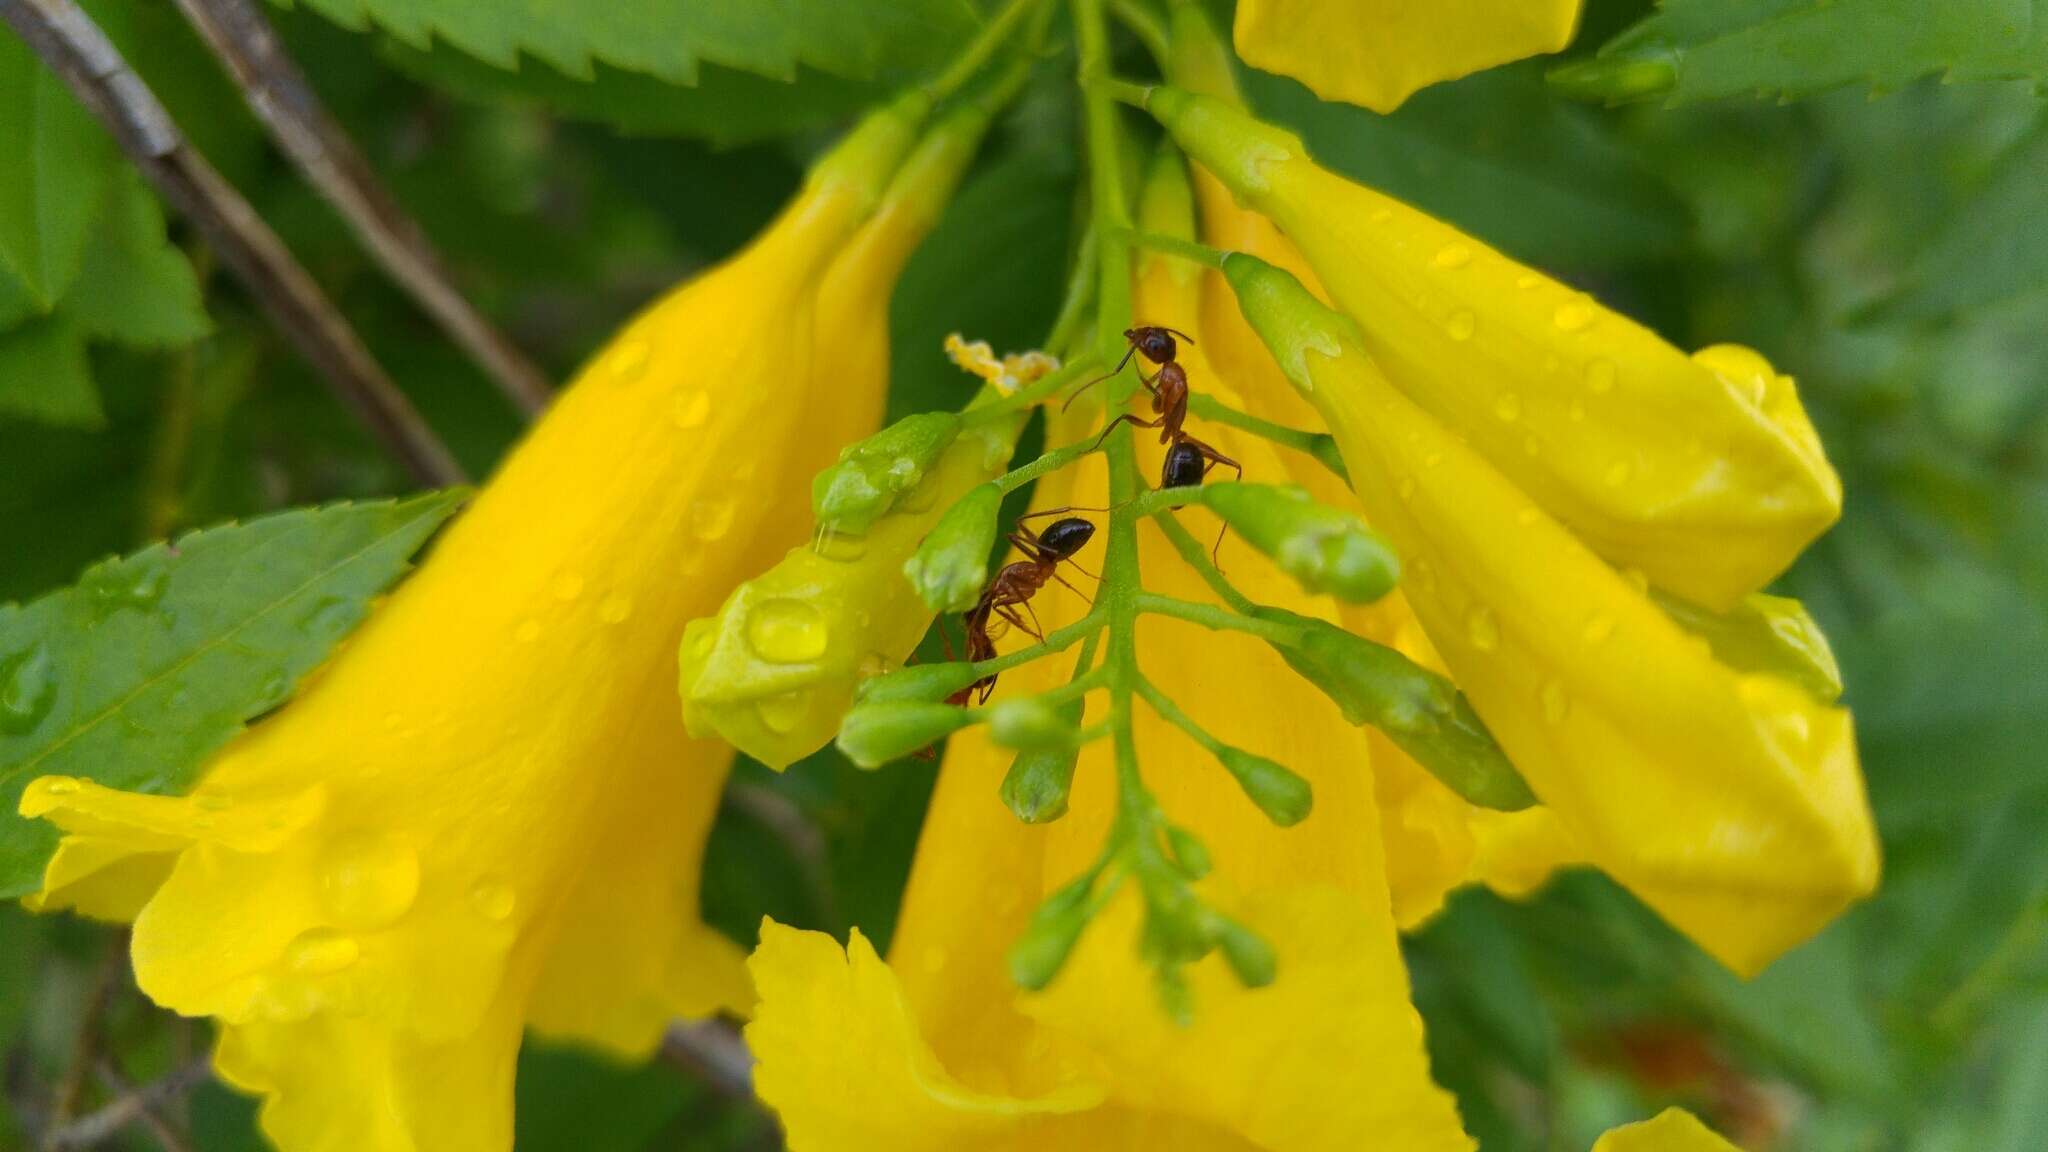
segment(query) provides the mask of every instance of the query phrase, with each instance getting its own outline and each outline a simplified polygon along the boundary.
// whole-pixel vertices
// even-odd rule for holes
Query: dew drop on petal
[[[1532,290],[1540,286],[1544,282],[1540,276],[1533,274],[1524,274],[1517,279],[1516,284],[1517,288],[1525,291]]]
[[[1570,419],[1575,422],[1583,422],[1587,415],[1587,410],[1583,401],[1575,399],[1570,405],[1568,413]]]
[[[558,576],[552,586],[553,593],[558,600],[565,602],[571,602],[581,597],[586,585],[585,579],[581,574],[570,572]]]
[[[927,975],[936,975],[945,968],[948,957],[945,949],[935,946],[925,948],[919,961],[923,970]]]
[[[1470,309],[1458,309],[1447,318],[1445,325],[1446,332],[1453,340],[1461,342],[1469,340],[1475,334],[1478,324],[1477,316]]]
[[[1407,501],[1412,499],[1416,491],[1416,481],[1411,477],[1403,477],[1396,483],[1397,494],[1401,500]]]
[[[598,616],[600,621],[607,624],[618,624],[627,620],[633,612],[633,603],[631,599],[623,596],[615,595],[605,598],[599,607]]]
[[[1514,392],[1503,392],[1496,398],[1493,408],[1494,416],[1504,422],[1513,422],[1519,419],[1523,410],[1521,398]]]
[[[1611,464],[1604,473],[1603,480],[1610,487],[1621,487],[1630,479],[1634,471],[1634,465],[1628,460],[1618,460]]]
[[[691,507],[691,532],[698,540],[707,542],[720,539],[730,531],[736,517],[736,506],[730,499],[707,497],[697,500]]]
[[[1447,270],[1456,270],[1465,267],[1472,261],[1473,251],[1469,246],[1461,243],[1453,243],[1439,250],[1434,259],[1435,267]]]
[[[783,598],[766,601],[754,607],[748,616],[747,634],[750,647],[762,659],[777,663],[799,663],[815,660],[828,649],[829,629],[821,613],[813,606],[800,600]]]
[[[673,422],[678,429],[687,430],[702,426],[708,418],[711,406],[711,397],[707,391],[693,389],[679,392],[674,399],[671,412]]]
[[[536,620],[528,619],[519,624],[515,629],[513,634],[515,639],[522,643],[532,643],[540,637],[542,630],[540,623]]]
[[[224,793],[215,792],[194,794],[193,799],[194,804],[199,810],[207,812],[220,812],[231,808],[233,804],[233,797]]]
[[[606,362],[606,368],[612,380],[622,383],[629,382],[640,374],[649,360],[650,349],[646,342],[638,339],[623,342],[612,352]]]
[[[1590,363],[1586,370],[1586,383],[1588,391],[1597,394],[1604,394],[1612,391],[1618,380],[1618,369],[1611,361],[1600,359]]]
[[[760,700],[756,706],[756,711],[763,725],[772,732],[779,734],[787,734],[794,731],[802,721],[807,710],[805,695],[801,692],[792,692]]]
[[[360,955],[360,945],[353,936],[327,927],[308,929],[293,939],[286,948],[286,961],[294,971],[307,975],[326,975],[344,970],[356,963]]]
[[[1650,586],[1648,575],[1644,570],[1637,568],[1627,568],[1621,570],[1620,575],[1638,594],[1647,594]]]
[[[1591,645],[1602,643],[1612,635],[1615,629],[1615,620],[1605,616],[1596,616],[1587,623],[1582,632],[1582,639],[1586,644]]]
[[[1498,647],[1500,636],[1498,622],[1492,611],[1484,606],[1472,610],[1468,615],[1466,623],[1467,638],[1474,648],[1482,652],[1491,652]]]
[[[1523,509],[1517,513],[1517,524],[1526,527],[1535,525],[1542,517],[1540,510],[1532,506]]]
[[[1555,326],[1560,330],[1566,332],[1579,332],[1591,326],[1596,318],[1596,310],[1590,301],[1581,298],[1572,300],[1558,306],[1553,315]]]
[[[1385,207],[1375,208],[1369,217],[1369,221],[1374,224],[1383,224],[1392,218],[1393,214],[1391,209]]]
[[[490,921],[505,921],[512,913],[516,905],[516,895],[510,886],[489,878],[476,882],[470,893],[470,903],[479,915]]]
[[[53,777],[43,781],[40,786],[43,791],[50,795],[69,795],[77,793],[81,786],[77,779],[69,777]]]
[[[1561,680],[1552,680],[1545,684],[1540,693],[1540,701],[1543,717],[1550,723],[1560,723],[1566,719],[1570,710],[1569,694]]]
[[[321,874],[321,899],[328,916],[341,927],[355,931],[386,927],[409,912],[417,896],[420,879],[420,864],[416,853],[387,834],[367,832],[346,836],[328,849]]]

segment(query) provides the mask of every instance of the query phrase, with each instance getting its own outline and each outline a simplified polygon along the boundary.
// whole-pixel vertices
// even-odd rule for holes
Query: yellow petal
[[[1559,51],[1570,43],[1577,23],[1580,0],[1434,0],[1426,5],[1399,0],[1244,0],[1237,7],[1235,39],[1239,54],[1252,66],[1298,79],[1325,99],[1346,101],[1389,113],[1422,87],[1533,55]]]
[[[1877,851],[1847,712],[1826,707],[1784,679],[1732,670],[1661,611],[1642,590],[1604,563],[1466,443],[1393,387],[1335,317],[1275,269],[1262,272],[1238,257],[1230,270],[1254,322],[1283,293],[1305,337],[1288,350],[1339,443],[1366,513],[1407,560],[1407,597],[1459,683],[1530,784],[1586,854],[1734,970],[1748,975],[1808,936],[1877,882]]]
[[[1688,1112],[1673,1107],[1650,1120],[1610,1130],[1596,1141],[1592,1152],[1741,1152],[1736,1146],[1713,1132]]]
[[[1249,205],[1273,219],[1299,249],[1337,306],[1359,323],[1364,346],[1410,399],[1471,442],[1507,477],[1615,567],[1640,569],[1658,586],[1716,609],[1726,609],[1776,576],[1839,515],[1841,491],[1787,378],[1757,367],[1762,358],[1717,351],[1690,358],[1641,325],[1408,206],[1317,167],[1295,136],[1255,121],[1225,101],[1163,87],[1152,90],[1149,106],[1184,148]]]
[[[817,293],[826,268],[871,211],[912,138],[915,106],[877,114],[816,169],[803,194],[748,251],[650,307],[596,356],[433,551],[288,707],[221,751],[191,799],[72,795],[55,815],[74,835],[156,858],[180,835],[168,876],[136,915],[133,952],[139,986],[167,1008],[221,1019],[223,1075],[266,1096],[264,1125],[286,1152],[331,1148],[360,1152],[491,1151],[510,1147],[510,1071],[525,1023],[631,1053],[645,1052],[674,1013],[744,1007],[748,992],[738,951],[696,921],[697,865],[730,753],[686,738],[673,694],[671,665],[684,622],[711,610],[726,588],[804,535],[795,465],[831,452],[805,440],[810,392],[825,387],[879,390],[883,381],[814,373]],[[318,798],[317,812],[272,835],[262,813],[299,813]]]

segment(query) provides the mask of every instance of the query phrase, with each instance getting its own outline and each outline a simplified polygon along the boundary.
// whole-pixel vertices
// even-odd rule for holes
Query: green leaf
[[[1664,0],[1658,11],[1606,44],[1593,59],[1559,66],[1551,75],[1553,85],[1572,96],[1613,102],[1659,98],[1672,105],[1743,95],[1793,99],[1857,83],[1887,91],[1937,73],[1951,80],[2048,78],[2048,0],[1691,0]]]
[[[463,490],[449,490],[398,501],[299,510],[198,532],[89,569],[78,584],[22,606],[0,606],[0,898],[34,891],[56,834],[49,826],[14,816],[21,789],[41,775],[73,775],[130,790],[172,794],[189,785],[209,756],[257,716],[279,705],[365,613],[369,600],[407,570],[412,554],[464,499]]]
[[[183,253],[167,241],[162,210],[137,173],[122,171],[115,180],[95,236],[87,250],[78,279],[59,307],[88,336],[136,345],[160,347],[187,343],[205,336],[210,329],[197,276]]]
[[[1524,261],[1550,267],[1608,266],[1677,254],[1688,238],[1691,223],[1673,195],[1616,137],[1608,119],[1559,100],[1545,91],[1539,73],[1531,66],[1492,70],[1420,92],[1393,115],[1382,116],[1347,104],[1321,102],[1297,83],[1260,73],[1245,73],[1246,86],[1258,111],[1301,132],[1315,157],[1331,168],[1441,217]]]
[[[1877,319],[1938,319],[1990,305],[2048,286],[2048,230],[2039,227],[2044,188],[2048,188],[2048,123],[2044,123],[2016,144],[2001,161],[1995,173],[1956,209],[1946,215],[1946,222],[1911,266],[1897,294],[1874,313]]]
[[[5,140],[6,163],[0,165],[0,266],[10,269],[40,311],[49,311],[78,274],[89,231],[115,164],[112,143],[87,110],[75,101],[59,78],[41,66],[23,40],[11,35],[0,38],[0,138]]]
[[[60,315],[35,319],[0,334],[0,417],[20,416],[59,426],[98,428],[104,424],[104,414],[89,370],[86,336],[68,316]]]
[[[471,0],[300,0],[305,6],[351,29],[377,26],[424,52],[436,37],[489,64],[512,70],[523,51],[572,77],[590,78],[598,61],[677,84],[695,85],[705,61],[781,80],[794,79],[800,64],[850,80],[899,79],[931,68],[970,35],[978,21],[967,0],[749,0],[744,4],[713,0],[609,0],[603,3],[570,4],[547,0],[478,4]]]
[[[585,80],[568,76],[535,59],[523,57],[515,71],[495,67],[441,45],[427,52],[393,39],[383,45],[383,56],[401,71],[469,100],[538,105],[560,116],[603,123],[635,136],[668,135],[694,137],[729,146],[797,133],[845,118],[877,100],[886,90],[882,85],[845,79],[806,68],[786,82],[708,63],[700,68],[695,85],[684,88],[642,73],[619,69],[599,61]]]

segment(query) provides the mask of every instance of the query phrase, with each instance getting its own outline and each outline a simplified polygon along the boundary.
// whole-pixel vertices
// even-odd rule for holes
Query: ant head
[[[1182,440],[1171,445],[1166,453],[1162,471],[1162,488],[1175,488],[1197,486],[1203,481],[1206,471],[1206,461],[1200,449]]]
[[[1095,525],[1086,519],[1078,517],[1066,517],[1054,521],[1039,534],[1039,541],[1046,551],[1059,559],[1070,558],[1089,542],[1095,530]]]
[[[1177,345],[1172,330],[1162,327],[1142,326],[1128,329],[1123,333],[1128,343],[1148,360],[1156,364],[1168,364],[1177,358]]]

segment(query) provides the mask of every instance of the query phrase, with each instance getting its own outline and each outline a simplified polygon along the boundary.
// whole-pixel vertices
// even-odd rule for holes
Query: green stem
[[[1139,246],[1189,260],[1220,271],[1226,258],[1230,253],[1189,239],[1142,231],[1131,231],[1126,239]]]
[[[1076,461],[1099,450],[1091,441],[1080,441],[1046,453],[1035,460],[997,478],[995,482],[1006,494],[1051,472],[1059,470]]]
[[[1170,40],[1166,23],[1150,5],[1137,0],[1111,0],[1111,6],[1118,20],[1142,42],[1156,63],[1163,68],[1170,55]]]
[[[995,52],[1010,36],[1022,20],[1045,0],[1011,0],[943,72],[925,85],[925,91],[935,102],[950,96],[975,75]]]
[[[1088,317],[1088,308],[1093,304],[1099,262],[1097,233],[1092,221],[1086,226],[1075,252],[1073,269],[1063,297],[1061,308],[1044,346],[1051,354],[1062,355],[1076,344]]]
[[[1204,493],[1198,485],[1149,491],[1133,499],[1126,508],[1134,520],[1157,515],[1185,506],[1202,502]]]
[[[1300,642],[1301,630],[1284,622],[1246,615],[1225,608],[1142,591],[1137,598],[1138,611],[1183,620],[1214,630],[1246,633],[1277,644],[1290,645]]]
[[[1014,393],[977,404],[963,413],[964,426],[971,428],[1027,409],[1051,398],[1098,366],[1098,362],[1092,354],[1081,357]]]
[[[997,674],[1044,657],[1061,652],[1101,630],[1106,622],[1100,610],[1092,612],[1081,620],[1053,631],[1042,643],[976,663],[974,669],[977,675]]]
[[[1040,697],[1046,702],[1056,706],[1073,700],[1103,685],[1106,678],[1103,669],[1096,669],[1078,674],[1066,684],[1042,693]]]
[[[1205,547],[1174,517],[1162,514],[1155,517],[1155,521],[1182,558],[1224,602],[1240,614],[1250,614],[1257,609],[1256,603],[1236,589],[1211,560]]]
[[[1141,679],[1137,687],[1139,694],[1156,713],[1188,734],[1195,742],[1213,755],[1221,756],[1226,746],[1206,731],[1170,698],[1148,679]]]
[[[1110,99],[1140,109],[1144,109],[1149,101],[1151,86],[1115,78],[1104,75],[1095,81],[1094,86]]]
[[[1325,433],[1312,433],[1265,420],[1224,404],[1210,396],[1192,392],[1189,398],[1189,410],[1196,416],[1256,435],[1287,448],[1310,455],[1348,483],[1348,471],[1337,448],[1333,437]]]

